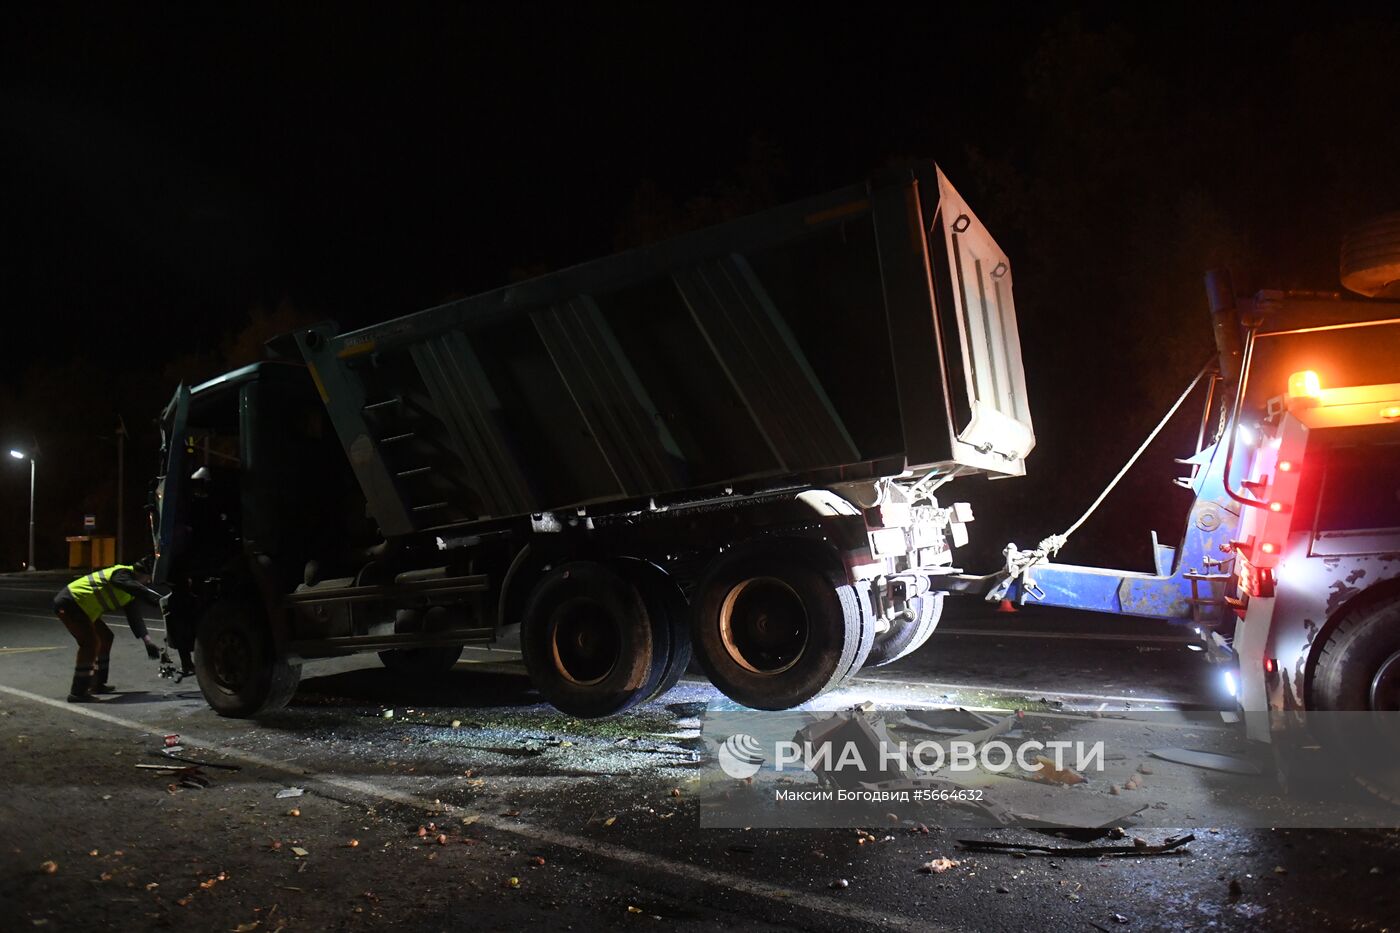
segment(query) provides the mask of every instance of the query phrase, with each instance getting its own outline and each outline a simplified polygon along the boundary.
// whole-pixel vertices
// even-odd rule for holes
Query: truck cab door
[[[179,524],[181,507],[187,483],[188,455],[186,444],[190,398],[189,388],[182,383],[161,415],[163,475],[157,478],[152,526],[154,551],[156,559],[153,575],[154,583],[166,584],[173,561],[177,555],[183,538]]]

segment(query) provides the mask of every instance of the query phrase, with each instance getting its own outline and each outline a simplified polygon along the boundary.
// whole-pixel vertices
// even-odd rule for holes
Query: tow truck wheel
[[[914,616],[894,623],[886,632],[876,635],[871,651],[866,661],[866,666],[883,666],[911,654],[925,643],[933,633],[941,616],[945,593],[937,592],[914,597],[916,608]]]
[[[1400,595],[1392,595],[1347,608],[1319,655],[1313,682],[1313,699],[1318,710],[1331,712],[1364,711],[1395,714],[1400,711]],[[1389,721],[1400,716],[1388,716],[1377,719],[1350,716],[1344,724],[1333,724],[1321,738],[1331,741],[1351,764],[1356,780],[1373,794],[1400,806],[1400,765],[1396,765],[1400,735]]]
[[[194,654],[196,676],[206,701],[219,715],[244,718],[280,709],[287,704],[295,692],[300,676],[301,667],[276,658],[269,632],[260,612],[247,604],[219,601],[206,611],[198,626]]]
[[[563,712],[583,719],[614,715],[652,696],[663,679],[669,655],[669,638],[656,631],[646,600],[638,587],[609,566],[593,562],[574,562],[554,568],[539,581],[526,606],[521,629],[521,651],[532,681],[547,701]]]
[[[741,556],[719,563],[701,583],[692,606],[692,635],[695,653],[713,684],[729,698],[750,708],[778,710],[795,707],[838,685],[861,667],[873,639],[863,637],[861,613],[852,587],[834,585],[814,568],[763,553]]]

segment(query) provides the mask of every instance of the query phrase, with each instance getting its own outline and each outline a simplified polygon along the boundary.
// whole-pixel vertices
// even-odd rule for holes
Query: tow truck
[[[1205,279],[1217,351],[1110,485],[1116,484],[1196,389],[1206,387],[1196,451],[1180,462],[1190,472],[1175,481],[1194,492],[1180,544],[1166,545],[1152,532],[1153,573],[1058,563],[1053,558],[1103,499],[1108,489],[1071,528],[1028,549],[1007,545],[1003,570],[987,577],[963,579],[967,589],[1016,606],[1055,606],[1187,624],[1199,636],[1244,722],[1248,738],[1285,747],[1303,734],[1327,740],[1308,725],[1310,712],[1400,711],[1400,381],[1400,266],[1385,251],[1352,242],[1343,254],[1343,282],[1361,295],[1271,290],[1237,298],[1228,273],[1213,272]],[[1373,793],[1400,802],[1400,769],[1375,756],[1357,778]],[[1382,244],[1400,230],[1400,218],[1378,222]],[[1338,748],[1350,758],[1358,749]]]

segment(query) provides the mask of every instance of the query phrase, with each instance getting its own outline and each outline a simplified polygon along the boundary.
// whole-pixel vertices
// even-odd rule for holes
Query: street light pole
[[[28,560],[26,570],[33,571],[35,558],[35,497],[36,475],[36,460],[33,453],[28,454],[16,449],[9,449],[9,455],[16,460],[28,459],[31,465],[30,498],[30,506],[28,544]]]
[[[35,562],[35,497],[36,475],[36,459],[31,455],[30,512],[28,534],[28,563],[27,570],[31,572],[36,571]]]

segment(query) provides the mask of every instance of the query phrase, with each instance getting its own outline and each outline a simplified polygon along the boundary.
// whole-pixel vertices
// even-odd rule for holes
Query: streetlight
[[[29,528],[28,533],[28,556],[27,571],[35,571],[35,484],[36,462],[34,457],[16,449],[9,449],[9,455],[16,460],[29,460],[31,467]]]

